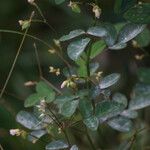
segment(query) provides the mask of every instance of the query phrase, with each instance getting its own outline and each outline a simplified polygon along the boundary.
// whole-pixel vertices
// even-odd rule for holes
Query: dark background
[[[31,150],[29,149],[38,150],[42,150],[44,145],[43,143],[39,142],[34,145],[27,141],[18,137],[13,137],[9,135],[9,129],[21,127],[15,122],[15,115],[19,110],[24,109],[23,104],[24,101],[27,96],[34,91],[34,89],[25,87],[24,83],[30,80],[39,80],[39,76],[38,72],[36,59],[34,50],[33,45],[34,40],[27,38],[25,41],[24,46],[17,62],[14,70],[3,97],[0,101],[0,144],[3,146],[4,150]],[[67,6],[68,3],[64,3],[61,5],[56,5],[53,0],[37,0],[37,2],[44,14],[50,25],[54,28],[55,32],[47,27],[46,25],[41,24],[33,23],[30,29],[29,33],[38,37],[46,41],[51,45],[52,39],[57,39],[62,35],[69,32],[71,30],[80,28],[82,29],[86,29],[93,24],[93,16],[91,12],[91,8],[87,7],[85,9],[81,8],[83,13],[79,14],[73,13]],[[122,78],[120,84],[112,90],[118,90],[124,93],[129,97],[131,92],[132,87],[134,86],[137,81],[136,73],[138,67],[143,66],[149,67],[150,63],[149,58],[145,58],[141,61],[137,61],[134,56],[142,53],[139,49],[134,49],[130,44],[126,49],[119,51],[112,51],[106,50],[101,56],[96,58],[101,65],[100,69],[104,71],[104,74],[115,72],[119,72],[122,74]],[[0,29],[5,29],[21,31],[21,29],[18,23],[19,19],[28,19],[32,11],[35,10],[33,6],[29,5],[26,0],[0,0]],[[21,36],[13,34],[5,33],[0,33],[0,90],[3,86],[15,56],[17,50],[21,40]],[[45,78],[60,87],[59,82],[64,77],[57,77],[49,74],[48,66],[53,66],[62,68],[64,66],[60,59],[54,55],[51,56],[48,52],[47,47],[37,42],[36,42],[38,49],[42,68]],[[124,21],[121,17],[117,16],[113,13],[113,8],[114,0],[103,0],[100,2],[100,6],[102,9],[102,15],[100,20],[108,22],[115,23]],[[117,139],[119,134],[114,131],[110,130],[107,138],[108,133],[104,131],[105,138],[109,140],[104,144],[110,144],[110,147],[116,143],[115,139],[112,139],[115,134]],[[148,108],[141,112],[141,119],[149,124],[150,120],[148,114],[150,113]],[[144,48],[149,52],[149,47]],[[36,18],[40,18],[37,15],[37,10],[36,12]],[[112,141],[109,141],[110,138]]]

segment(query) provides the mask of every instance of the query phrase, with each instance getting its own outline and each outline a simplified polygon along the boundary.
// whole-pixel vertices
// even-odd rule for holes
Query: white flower
[[[20,129],[10,129],[10,135],[14,136],[16,136],[14,135],[19,136],[21,133]]]

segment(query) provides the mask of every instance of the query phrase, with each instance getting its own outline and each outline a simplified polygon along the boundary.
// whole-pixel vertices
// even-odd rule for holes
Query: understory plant
[[[27,97],[24,103],[25,108],[29,108],[30,109],[19,111],[16,117],[16,121],[29,130],[21,129],[11,129],[9,134],[21,136],[35,144],[38,140],[44,141],[46,150],[68,149],[70,150],[87,149],[91,149],[95,150],[102,149],[94,137],[96,137],[102,126],[107,126],[119,132],[131,133],[127,140],[115,149],[131,149],[135,141],[135,136],[144,130],[148,128],[147,125],[135,125],[135,121],[138,116],[138,110],[150,106],[150,69],[146,68],[140,68],[138,71],[139,82],[134,87],[129,97],[119,92],[113,92],[112,89],[120,83],[123,75],[118,72],[113,72],[109,74],[105,74],[102,69],[100,69],[99,63],[101,60],[97,61],[102,52],[107,51],[114,51],[125,50],[129,44],[143,50],[148,45],[150,41],[149,37],[150,33],[147,26],[150,22],[150,3],[139,3],[135,0],[128,1],[116,0],[115,5],[115,13],[120,13],[124,18],[124,22],[112,24],[101,20],[101,14],[103,11],[100,7],[97,1],[91,3],[79,1],[71,1],[68,6],[76,13],[82,13],[81,7],[88,5],[94,17],[94,23],[88,29],[75,29],[69,33],[61,37],[54,40],[52,46],[44,41],[28,34],[28,31],[35,19],[35,13],[32,13],[30,19],[24,20],[20,20],[19,22],[24,32],[22,42],[23,43],[25,38],[29,37],[42,43],[48,47],[48,52],[52,55],[57,55],[66,66],[63,68],[56,68],[50,65],[49,72],[58,76],[62,73],[66,80],[62,80],[57,87],[53,85],[43,77],[36,45],[35,43],[34,46],[36,53],[40,76],[40,80],[35,82],[27,82],[25,86],[35,86],[35,92]],[[40,21],[48,25],[49,25],[38,5],[34,0],[28,0],[29,3],[36,8],[42,19]],[[18,57],[17,55],[3,90],[4,91]],[[82,141],[76,143],[76,132],[80,134]],[[135,56],[139,59],[143,59],[140,57],[149,57],[148,53],[144,51],[143,56]],[[66,1],[64,0],[55,0],[57,5]],[[64,56],[65,52],[70,60],[69,61]],[[18,56],[22,47],[22,43],[18,51]],[[45,142],[43,137],[47,137]],[[1,92],[1,97],[3,93]]]

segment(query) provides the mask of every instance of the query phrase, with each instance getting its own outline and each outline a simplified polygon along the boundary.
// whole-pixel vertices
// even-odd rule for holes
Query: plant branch
[[[18,57],[22,49],[26,36],[29,29],[28,27],[27,29],[26,29],[20,44],[18,49],[17,52],[17,53],[14,60],[10,70],[7,77],[1,92],[0,95],[0,99],[1,99],[5,90],[11,76],[14,69],[16,63],[18,59]],[[29,19],[30,23],[34,15],[34,13],[33,11],[30,17],[30,21]]]

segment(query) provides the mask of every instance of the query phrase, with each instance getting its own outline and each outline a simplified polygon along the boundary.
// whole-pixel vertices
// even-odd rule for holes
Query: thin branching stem
[[[28,27],[25,31],[22,39],[18,49],[17,52],[17,53],[14,60],[10,70],[7,77],[1,92],[0,95],[0,99],[1,99],[5,90],[11,76],[14,69],[16,63],[18,59],[20,53],[22,49],[26,36],[29,29]],[[30,17],[30,21],[29,19],[30,23],[34,15],[34,13],[33,11]]]

